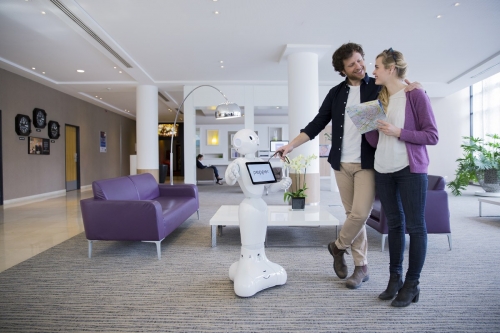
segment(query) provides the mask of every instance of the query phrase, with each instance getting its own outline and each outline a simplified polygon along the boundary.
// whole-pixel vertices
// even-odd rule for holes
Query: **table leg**
[[[483,216],[482,215],[482,203],[483,202],[479,201],[479,217]]]
[[[217,234],[217,227],[219,226],[213,225],[211,227],[211,247],[216,247],[216,243],[217,239],[216,240]]]

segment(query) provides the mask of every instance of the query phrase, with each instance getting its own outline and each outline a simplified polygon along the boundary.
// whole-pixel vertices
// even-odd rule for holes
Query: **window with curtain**
[[[472,86],[472,117],[471,136],[486,139],[486,134],[500,134],[500,73],[498,73],[482,81],[477,83]]]

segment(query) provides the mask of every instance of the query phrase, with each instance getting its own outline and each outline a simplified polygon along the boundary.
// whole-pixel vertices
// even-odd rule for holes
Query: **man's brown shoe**
[[[328,249],[330,253],[333,257],[334,259],[333,268],[336,274],[339,278],[344,279],[346,278],[348,274],[348,270],[345,259],[344,258],[345,250],[341,250],[336,247],[335,242],[332,242],[328,244]]]
[[[346,283],[346,287],[350,289],[356,289],[358,288],[363,284],[361,283],[369,280],[368,268],[367,264],[363,266],[355,266],[355,268],[353,274],[347,279]]]

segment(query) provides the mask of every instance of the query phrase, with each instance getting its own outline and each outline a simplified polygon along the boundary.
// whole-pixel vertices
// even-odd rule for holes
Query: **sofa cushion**
[[[132,181],[136,188],[139,196],[139,200],[152,200],[156,198],[160,195],[158,187],[158,183],[154,177],[154,176],[149,173],[143,173],[145,174],[133,175],[129,176],[130,180]]]
[[[114,178],[95,181],[92,184],[93,191],[95,199],[108,200],[138,200],[139,196],[136,187],[132,181],[127,177],[117,177],[119,178]]]
[[[445,190],[445,182],[444,178],[440,176],[428,175],[428,190]]]
[[[380,202],[378,199],[379,198],[376,198],[373,204],[373,207],[370,215],[375,218],[375,219],[380,220],[381,203]]]

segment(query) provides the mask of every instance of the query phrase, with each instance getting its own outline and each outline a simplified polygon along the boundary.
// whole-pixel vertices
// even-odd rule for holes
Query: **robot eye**
[[[251,137],[250,135],[249,137],[252,142],[253,139],[252,135]]]

